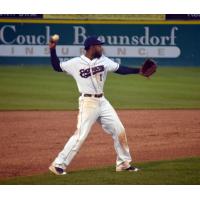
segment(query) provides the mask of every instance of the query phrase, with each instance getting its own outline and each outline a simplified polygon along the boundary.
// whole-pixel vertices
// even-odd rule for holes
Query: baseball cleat
[[[49,170],[56,175],[66,175],[67,174],[62,168],[56,167],[52,165],[49,167]]]
[[[130,171],[130,172],[134,171],[135,172],[139,171],[139,169],[135,167],[131,166],[128,168],[124,170],[126,171]]]
[[[117,167],[116,168],[116,172],[120,172],[124,171],[135,172],[139,171],[139,169],[133,166],[127,167],[129,168],[124,168],[123,166],[119,166]]]

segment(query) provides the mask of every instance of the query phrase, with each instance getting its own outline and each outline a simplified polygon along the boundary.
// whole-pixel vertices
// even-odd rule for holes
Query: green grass
[[[105,94],[115,108],[122,109],[193,109],[200,108],[200,67],[160,67],[154,77],[149,79],[136,75],[131,75],[123,76],[112,73],[109,74],[105,86]],[[69,76],[67,76],[63,73],[57,73],[52,70],[50,66],[36,66],[14,67],[8,66],[6,67],[0,67],[0,110],[61,110],[65,109],[72,110],[77,109],[78,105],[77,102],[78,92],[75,81]]]
[[[138,172],[124,172],[116,173],[114,166],[104,168],[92,169],[77,171],[72,172],[64,176],[56,176],[50,173],[51,172],[35,176],[20,177],[16,177],[11,179],[5,180],[1,180],[0,183],[6,185],[10,184],[17,185],[17,184],[24,185],[53,185],[69,185],[119,185],[175,185],[200,185],[200,158],[189,158],[185,159],[181,159],[170,161],[160,161],[143,163],[139,163],[136,165],[142,169]]]

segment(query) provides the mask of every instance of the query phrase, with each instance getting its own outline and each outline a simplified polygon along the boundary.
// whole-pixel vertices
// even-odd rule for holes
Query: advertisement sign
[[[162,65],[200,66],[200,58],[199,54],[200,50],[200,43],[199,39],[200,31],[200,26],[197,24],[187,25],[189,24],[51,24],[43,23],[39,24],[23,23],[2,23],[0,25],[0,64],[23,64],[27,63],[34,64],[49,64],[49,55],[48,42],[52,34],[60,34],[60,39],[57,48],[57,54],[61,60],[66,60],[75,56],[79,56],[84,53],[83,43],[87,36],[98,35],[100,40],[105,41],[104,50],[104,54],[118,62],[129,65],[138,65],[146,58],[150,57],[155,59]]]
[[[5,18],[5,19],[10,18],[17,19],[15,18],[26,19],[42,19],[43,18],[43,14],[0,14],[0,18]]]
[[[166,20],[200,20],[200,14],[166,14]]]

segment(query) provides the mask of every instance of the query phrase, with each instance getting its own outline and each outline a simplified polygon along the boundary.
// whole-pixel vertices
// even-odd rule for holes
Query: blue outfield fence
[[[103,22],[81,21],[47,20],[0,20],[0,66],[14,64],[50,64],[48,42],[51,35],[56,34],[60,34],[60,39],[57,48],[57,54],[61,60],[66,60],[72,57],[78,56],[84,53],[83,44],[86,37],[90,35],[98,35],[101,40],[105,42],[104,49],[106,55],[112,58],[116,61],[128,65],[139,65],[148,57],[153,58],[158,61],[159,66],[200,66],[200,21],[182,22],[177,21],[169,22],[164,21],[150,22],[130,22],[126,23],[120,22],[111,22],[107,21]]]

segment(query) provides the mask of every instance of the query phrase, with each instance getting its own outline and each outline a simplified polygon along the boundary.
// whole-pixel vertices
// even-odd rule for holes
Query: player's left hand
[[[142,76],[149,77],[155,73],[157,68],[157,63],[152,59],[147,59],[143,64],[140,69],[140,73]]]

